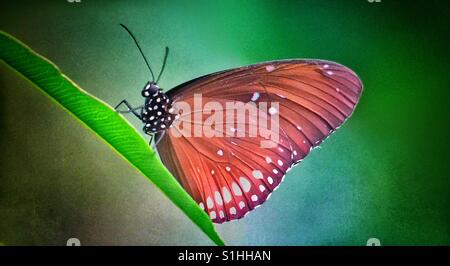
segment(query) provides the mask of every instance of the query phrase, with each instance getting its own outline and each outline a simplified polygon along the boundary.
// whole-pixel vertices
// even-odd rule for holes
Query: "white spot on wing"
[[[211,197],[208,197],[207,200],[207,205],[208,209],[212,209],[214,205],[213,201],[212,201]]]
[[[249,192],[251,187],[251,184],[248,179],[244,177],[240,177],[239,181],[243,190],[245,191],[243,192]]]
[[[218,205],[222,206],[223,204],[222,198],[219,192],[217,190],[215,193],[215,200]]]
[[[252,201],[256,202],[258,200],[258,196],[256,195],[252,195],[251,197]]]
[[[261,192],[264,192],[266,188],[265,187],[264,185],[260,185],[259,188]]]
[[[265,67],[267,72],[273,72],[271,71],[275,70],[275,67],[273,65],[269,65]]]
[[[270,107],[268,111],[270,113],[268,114],[274,115],[279,111],[274,107]]]
[[[223,150],[219,149],[217,152],[217,153],[219,156],[223,156]]]
[[[224,188],[222,189],[225,203],[229,203],[230,202],[232,198],[231,195],[229,191],[226,187],[222,187]]]
[[[255,102],[256,101],[259,99],[260,95],[260,93],[258,92],[254,92],[252,96],[251,101]]]
[[[232,183],[232,187],[233,193],[237,196],[241,196],[242,194],[242,192],[239,186],[234,182]]]
[[[255,177],[257,179],[262,179],[263,177],[263,176],[262,172],[258,170],[254,170],[252,173],[253,177]]]

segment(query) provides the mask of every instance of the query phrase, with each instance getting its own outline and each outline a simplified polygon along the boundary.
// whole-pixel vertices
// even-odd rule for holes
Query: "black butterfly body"
[[[163,131],[170,127],[176,117],[176,114],[174,114],[174,109],[172,106],[172,102],[168,96],[153,82],[148,81],[142,91],[142,96],[145,97],[145,102],[143,107],[141,111],[141,120],[145,124],[143,129],[146,134],[153,134],[158,132]]]

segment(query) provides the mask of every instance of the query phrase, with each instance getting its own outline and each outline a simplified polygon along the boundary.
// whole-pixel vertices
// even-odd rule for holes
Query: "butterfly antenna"
[[[153,72],[149,64],[147,59],[144,54],[137,40],[133,34],[125,25],[121,24],[119,25],[121,26],[127,31],[134,41],[142,56],[147,66],[150,71],[152,77],[152,81],[154,81],[155,80]]]
[[[165,49],[165,53],[162,66],[161,70],[157,78],[156,82],[157,84],[165,68],[166,63],[169,52],[169,48],[167,46]]]

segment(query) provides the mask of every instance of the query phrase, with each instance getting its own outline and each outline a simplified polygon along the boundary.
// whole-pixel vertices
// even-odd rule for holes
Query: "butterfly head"
[[[144,60],[144,61],[150,72],[151,77],[151,81],[148,81],[140,93],[145,99],[144,105],[142,108],[142,113],[139,115],[135,114],[144,122],[144,132],[153,134],[164,131],[172,125],[173,121],[179,117],[175,112],[175,110],[172,106],[172,101],[157,84],[164,70],[169,51],[168,47],[166,47],[162,67],[156,79],[148,61],[133,33],[124,25],[120,24],[128,33],[134,41]]]
[[[148,98],[154,97],[158,95],[158,94],[162,92],[162,90],[155,82],[151,81],[149,81],[143,88],[141,93],[143,97]]]

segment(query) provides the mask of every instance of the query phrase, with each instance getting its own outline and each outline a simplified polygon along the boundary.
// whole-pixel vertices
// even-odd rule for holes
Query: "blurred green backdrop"
[[[449,114],[449,1],[387,1],[372,4],[365,0],[342,1],[332,0],[312,1],[105,1],[83,0],[79,3],[59,1],[4,1],[0,13],[0,29],[9,32],[54,62],[84,89],[112,105],[125,98],[135,105],[142,103],[140,90],[149,78],[147,70],[129,37],[117,24],[124,23],[136,33],[155,70],[159,68],[165,45],[172,48],[166,71],[160,83],[166,89],[203,74],[262,61],[289,58],[318,58],[336,61],[348,66],[358,73],[365,85],[360,103],[351,119],[298,167],[291,171],[283,184],[263,206],[239,221],[217,226],[225,241],[233,245],[364,245],[370,237],[380,238],[382,245],[450,245]],[[0,125],[1,131],[0,176],[0,242],[9,245],[65,245],[67,238],[78,237],[84,245],[207,245],[212,244],[168,199],[98,139],[66,113],[4,66],[0,65]],[[130,116],[130,120],[140,129],[141,124]]]

